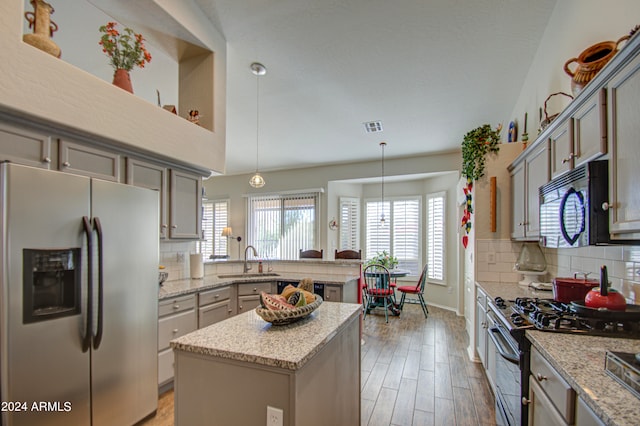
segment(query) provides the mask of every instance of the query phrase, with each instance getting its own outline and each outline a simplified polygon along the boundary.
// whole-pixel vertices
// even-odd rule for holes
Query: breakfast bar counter
[[[283,425],[360,424],[360,358],[359,317],[362,305],[356,304],[324,302],[307,317],[288,325],[276,326],[262,320],[253,310],[178,338],[171,342],[175,357],[175,417],[177,425],[204,424],[210,419],[216,419],[215,424],[266,424],[267,406],[283,411]]]

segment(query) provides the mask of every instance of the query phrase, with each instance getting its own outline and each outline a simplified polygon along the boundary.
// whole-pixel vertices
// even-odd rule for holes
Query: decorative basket
[[[557,92],[552,94],[547,97],[544,103],[544,112],[545,118],[540,124],[541,130],[543,130],[561,113],[552,114],[554,115],[549,116],[547,110],[547,104],[550,99],[554,96],[559,95],[563,95],[568,97],[573,100],[573,96],[563,92]]]
[[[260,307],[255,308],[257,314],[264,320],[274,325],[286,325],[297,321],[309,315],[322,304],[323,300],[320,296],[316,294],[316,300],[310,304],[293,309],[279,310],[271,310]]]

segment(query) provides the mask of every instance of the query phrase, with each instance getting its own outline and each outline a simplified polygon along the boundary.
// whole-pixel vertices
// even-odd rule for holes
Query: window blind
[[[286,194],[248,197],[248,243],[255,247],[260,257],[275,259],[298,259],[299,251],[316,248],[317,241],[319,241],[317,222],[316,218],[320,200],[319,193]]]
[[[340,197],[339,202],[340,216],[339,214],[340,222],[339,234],[340,238],[339,249],[342,250],[348,249],[353,250],[358,250],[360,246],[360,198]]]
[[[445,193],[437,193],[427,195],[427,257],[428,269],[427,278],[433,281],[443,282],[445,277],[444,272],[445,226]]]
[[[228,220],[229,200],[214,200],[203,202],[202,226],[203,234],[203,241],[200,242],[200,251],[204,260],[209,259],[211,255],[228,255],[228,238],[221,236],[223,228],[228,226]]]

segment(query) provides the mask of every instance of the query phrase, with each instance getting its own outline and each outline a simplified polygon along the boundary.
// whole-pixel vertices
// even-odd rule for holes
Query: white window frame
[[[361,202],[360,198],[352,197],[339,197],[339,250],[358,250],[360,246],[360,209]]]
[[[222,229],[229,226],[230,206],[230,199],[212,199],[203,201],[202,210],[202,223],[203,241],[199,241],[200,251],[204,260],[209,260],[213,255],[220,256],[229,256],[229,239],[221,235]]]
[[[428,266],[427,271],[427,281],[434,284],[442,285],[446,285],[447,276],[446,271],[447,264],[446,259],[447,240],[446,236],[447,232],[447,203],[446,192],[443,191],[426,194],[425,222],[426,260]],[[432,207],[432,199],[442,199],[442,208],[438,215],[441,219],[440,225],[431,221],[439,219],[437,217],[433,218]],[[432,232],[439,230],[441,234],[441,241],[432,240]],[[436,263],[440,263],[439,267],[434,266]]]

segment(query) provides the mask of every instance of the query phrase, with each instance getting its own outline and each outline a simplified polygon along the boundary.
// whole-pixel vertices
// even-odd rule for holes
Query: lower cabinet
[[[475,322],[476,326],[476,352],[483,366],[487,368],[486,356],[487,352],[487,342],[488,338],[487,329],[487,323],[486,304],[487,296],[480,288],[476,287],[477,296],[476,297],[476,318]]]
[[[581,397],[578,397],[576,407],[576,413],[575,424],[578,426],[603,426],[605,425],[590,408],[589,408]]]
[[[276,293],[276,287],[275,282],[257,282],[255,283],[243,283],[237,285],[237,292],[238,296],[237,305],[237,315],[254,309],[260,305],[260,292],[264,291],[266,293]]]
[[[531,374],[529,378],[530,389],[529,396],[529,422],[530,426],[565,425],[573,425],[574,421],[576,408],[575,399],[575,392],[571,387],[560,375],[544,358],[536,348],[531,349]]]
[[[198,308],[198,328],[202,328],[229,318],[235,315],[235,304],[233,299],[235,286],[229,286],[199,293],[198,297],[199,301]]]
[[[171,340],[191,332],[197,329],[196,300],[196,295],[189,295],[160,301],[159,306],[158,349],[158,384],[162,385],[173,380],[174,374],[174,355],[169,343]]]
[[[334,302],[342,302],[343,300],[342,290],[342,286],[338,285],[331,285],[325,284],[324,289],[324,300]]]

